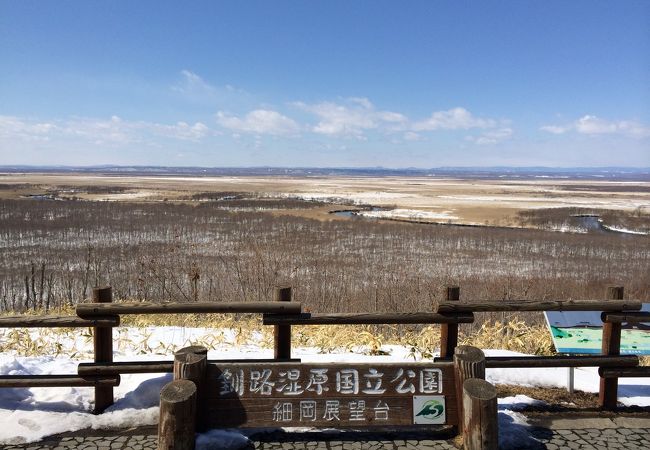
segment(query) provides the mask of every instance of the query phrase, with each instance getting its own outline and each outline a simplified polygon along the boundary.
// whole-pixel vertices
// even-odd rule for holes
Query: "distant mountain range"
[[[127,166],[105,165],[77,167],[69,166],[0,165],[0,173],[76,173],[114,175],[219,176],[300,176],[393,176],[436,177],[442,178],[453,177],[485,179],[533,178],[610,180],[627,181],[650,181],[650,167],[642,168],[616,167],[586,167],[564,168],[542,167],[443,167],[426,169],[412,168],[393,169],[380,167],[347,168],[275,167],[183,167],[161,166]]]

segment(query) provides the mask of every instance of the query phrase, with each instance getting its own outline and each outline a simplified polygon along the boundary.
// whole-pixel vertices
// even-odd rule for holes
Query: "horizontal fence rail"
[[[257,362],[262,363],[301,362],[291,357],[291,326],[296,325],[369,325],[410,324],[441,324],[440,357],[435,362],[451,362],[458,344],[458,324],[474,323],[475,313],[487,312],[560,311],[600,311],[604,323],[602,355],[570,356],[508,356],[488,357],[484,359],[486,368],[579,367],[598,367],[601,379],[600,404],[604,409],[616,408],[618,377],[650,377],[650,367],[640,367],[637,355],[620,355],[620,332],[622,323],[650,323],[650,312],[640,311],[643,302],[635,300],[623,300],[623,287],[608,287],[606,300],[495,301],[475,302],[460,302],[460,288],[448,286],[446,299],[430,312],[396,313],[303,313],[301,303],[293,301],[292,287],[276,288],[274,301],[221,303],[207,302],[183,303],[112,303],[111,287],[93,289],[93,302],[76,305],[77,316],[20,316],[0,317],[0,328],[39,327],[93,328],[94,363],[79,363],[76,375],[48,375],[0,376],[0,387],[36,387],[87,386],[95,388],[95,412],[101,412],[113,402],[113,387],[119,385],[121,374],[154,373],[174,373],[174,361],[113,362],[113,345],[112,328],[120,325],[120,316],[127,314],[169,314],[252,313],[263,314],[263,325],[275,326],[274,359],[239,359],[220,362],[237,363]]]
[[[638,366],[639,362],[639,358],[635,355],[613,356],[569,356],[560,355],[556,356],[544,356],[526,357],[506,356],[486,357],[486,368],[536,368],[577,367],[625,367]]]
[[[86,377],[66,375],[24,375],[20,376],[0,375],[0,387],[10,388],[39,387],[78,387],[117,386],[120,384],[120,375],[104,376],[90,376]]]
[[[605,312],[601,313],[601,319],[603,322],[618,323],[642,323],[646,322],[650,323],[650,312],[646,311],[642,311],[638,312],[612,313]]]
[[[104,376],[122,374],[158,373],[173,373],[173,361],[144,361],[142,362],[124,362],[102,363],[80,363],[78,366],[78,375],[82,377],[91,376]]]
[[[243,302],[221,303],[212,302],[178,303],[86,303],[77,305],[76,312],[79,317],[86,318],[98,316],[133,314],[166,314],[219,313],[272,313],[297,314],[301,312],[301,304],[294,302]]]
[[[0,328],[55,328],[59,327],[63,328],[102,327],[117,327],[120,323],[119,316],[110,316],[104,317],[98,316],[91,319],[86,319],[75,316],[62,316],[53,315],[49,316],[12,316],[0,317]]]
[[[264,314],[263,319],[263,325],[337,325],[354,324],[358,325],[363,324],[431,324],[454,323],[472,323],[475,316],[471,313],[467,313],[448,315],[433,313],[333,313],[329,314],[315,313],[303,313],[288,315]]]
[[[603,378],[633,377],[650,377],[650,366],[641,366],[637,367],[599,368],[599,376]]]
[[[514,301],[509,299],[508,301],[484,301],[476,303],[444,302],[440,302],[437,309],[437,313],[448,314],[452,313],[501,312],[548,311],[637,311],[642,308],[642,303],[638,301],[586,300],[547,301],[521,300]]]
[[[78,375],[81,377],[96,376],[103,376],[123,374],[158,373],[173,373],[174,361],[142,361],[140,362],[124,362],[102,363],[80,363],[78,366]],[[258,359],[252,358],[250,359],[228,359],[227,363],[248,362],[266,363],[289,362],[301,362],[301,358],[284,359]],[[221,360],[208,360],[207,363],[219,363]]]

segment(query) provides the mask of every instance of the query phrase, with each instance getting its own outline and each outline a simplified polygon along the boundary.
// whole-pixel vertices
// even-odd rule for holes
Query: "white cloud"
[[[497,121],[493,119],[480,118],[473,116],[471,112],[461,107],[457,107],[446,111],[439,111],[435,112],[427,119],[414,123],[412,127],[414,131],[455,130],[461,129],[465,130],[475,128],[493,128],[498,125]]]
[[[421,135],[412,131],[408,131],[403,134],[403,139],[409,141],[418,141],[422,139]]]
[[[161,135],[179,139],[197,141],[211,133],[211,131],[203,122],[197,122],[193,124],[189,124],[185,122],[181,121],[173,125],[169,125],[155,124],[156,131]]]
[[[630,136],[640,138],[650,137],[650,126],[642,124],[638,122],[634,121],[621,121],[617,123],[618,130]]]
[[[208,83],[201,77],[197,74],[189,70],[181,70],[182,80],[179,84],[172,87],[173,90],[192,97],[211,97],[215,95],[217,91],[216,88]]]
[[[319,120],[317,124],[311,127],[312,132],[332,136],[351,136],[361,139],[365,138],[364,131],[374,129],[383,129],[387,131],[396,131],[404,128],[408,121],[407,117],[402,114],[390,111],[377,110],[367,98],[353,97],[345,100],[341,103],[329,102],[324,102],[313,104],[308,104],[296,101],[293,105],[316,116]]]
[[[148,142],[157,138],[170,138],[182,140],[198,141],[210,134],[216,133],[201,122],[191,124],[181,121],[174,124],[169,124],[141,121],[126,121],[115,115],[108,118],[73,118],[48,122],[43,122],[24,118],[8,116],[0,116],[0,138],[9,139],[17,139],[25,141],[36,140],[46,141],[57,139],[61,140],[72,139],[82,140],[89,143],[100,144],[119,145]]]
[[[13,137],[25,140],[48,140],[51,134],[59,130],[59,128],[55,123],[47,122],[31,121],[13,116],[0,116],[0,138],[11,138]]]
[[[572,131],[582,134],[588,135],[615,134],[639,138],[650,137],[650,127],[635,121],[611,121],[592,115],[586,115],[570,123],[563,125],[547,125],[540,127],[540,130],[555,134],[563,134]]]
[[[263,109],[258,109],[250,112],[243,117],[238,117],[219,111],[216,118],[218,124],[223,127],[233,131],[258,134],[281,135],[294,135],[298,133],[300,129],[299,125],[292,119],[283,115],[276,111]]]
[[[69,137],[81,138],[90,140],[96,144],[125,144],[129,143],[140,142],[141,137],[134,132],[135,123],[123,121],[120,117],[114,115],[107,119],[85,118],[77,118],[62,122],[60,128],[63,134]]]
[[[508,127],[503,127],[496,129],[487,131],[478,136],[470,136],[466,138],[466,139],[479,145],[492,145],[500,142],[509,138],[513,135],[513,130]]]
[[[565,126],[549,125],[545,126],[542,126],[540,129],[547,132],[554,134],[562,134],[568,131],[569,131],[570,128]]]
[[[586,115],[576,121],[574,125],[577,132],[584,134],[599,134],[612,133],[616,132],[618,127],[616,123],[610,122],[600,119],[596,116]]]

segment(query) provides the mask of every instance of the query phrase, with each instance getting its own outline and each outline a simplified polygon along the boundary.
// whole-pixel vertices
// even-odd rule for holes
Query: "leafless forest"
[[[576,234],[535,230],[378,222],[362,219],[323,221],[256,211],[253,204],[231,210],[216,202],[186,203],[144,203],[25,200],[0,200],[0,304],[1,310],[52,309],[88,298],[93,285],[111,284],[117,299],[156,301],[249,301],[271,299],[273,285],[287,283],[296,287],[296,299],[312,311],[400,311],[429,310],[441,296],[444,285],[460,284],[462,300],[602,298],[606,284],[624,284],[627,297],[650,300],[650,237],[607,233]],[[298,207],[293,199],[287,208]]]

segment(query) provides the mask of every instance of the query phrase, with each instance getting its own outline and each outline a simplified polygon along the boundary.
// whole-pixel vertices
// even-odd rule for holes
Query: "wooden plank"
[[[444,323],[441,325],[440,346],[440,357],[445,358],[454,356],[455,349],[458,344],[458,323]],[[456,286],[450,286],[452,287],[447,287],[446,296],[447,301],[452,302],[458,302],[460,298],[460,288]]]
[[[461,303],[447,302],[441,302],[438,306],[437,312],[445,314],[456,313],[485,312],[552,311],[639,311],[643,304],[639,301],[630,300],[622,301],[584,300],[560,300],[548,301],[526,300],[511,300],[509,301],[482,301],[474,303],[465,302]]]
[[[623,367],[599,368],[599,376],[606,379],[610,378],[627,377],[650,377],[650,366],[640,366],[636,367]]]
[[[159,360],[155,361],[127,362],[99,363],[80,363],[78,366],[78,375],[83,377],[90,376],[102,376],[122,374],[155,373],[173,373],[173,361],[168,361]],[[232,363],[259,363],[282,362],[300,362],[299,358],[283,360],[269,359],[247,359],[231,359],[222,362]],[[223,361],[218,360],[209,360],[208,363],[219,363]]]
[[[91,319],[85,319],[75,316],[48,315],[46,316],[10,316],[0,317],[0,328],[12,328],[16,327],[35,328],[48,328],[67,327],[76,328],[102,326],[103,327],[115,327],[119,326],[119,316],[95,317]]]
[[[601,313],[601,319],[603,322],[620,323],[643,323],[645,322],[650,323],[650,312],[646,311],[642,311],[640,312],[612,313],[607,313],[605,312]]]
[[[443,388],[453,389],[453,363],[416,363],[410,362],[394,363],[227,363],[211,363],[207,366],[208,378],[213,385],[207,389],[207,398],[260,398],[271,397],[275,395],[302,398],[335,396],[341,394],[356,395],[345,388],[345,378],[357,386],[357,393],[373,395],[399,395],[404,386],[412,387],[410,394],[439,394]],[[341,381],[341,387],[336,385],[337,380]],[[350,371],[357,371],[353,378]],[[422,381],[419,375],[424,370]],[[227,387],[224,380],[230,382]],[[405,385],[399,387],[403,380]]]
[[[112,327],[98,326],[94,326],[93,331],[94,363],[111,363],[113,360],[113,346]],[[114,391],[112,386],[95,386],[95,397],[94,414],[102,413],[108,407],[114,403]],[[112,288],[109,286],[105,287],[97,287],[92,290],[93,300],[97,304],[111,305],[112,301]]]
[[[555,356],[538,356],[524,357],[508,356],[486,357],[486,368],[512,368],[547,367],[599,367],[638,366],[639,362],[639,358],[635,355],[613,356],[602,355],[594,356],[572,356],[559,355]]]
[[[604,322],[602,332],[602,354],[611,356],[614,355],[620,355],[621,331],[622,327],[620,323]],[[617,404],[618,386],[618,378],[613,377],[609,378],[601,378],[599,390],[599,404],[602,408],[611,410],[616,408]],[[619,286],[608,286],[606,295],[608,299],[612,300],[616,303],[622,304],[624,296],[624,288]],[[620,310],[625,309],[621,307]]]
[[[205,313],[271,313],[298,314],[301,310],[301,304],[296,302],[287,303],[273,302],[238,302],[226,303],[208,302],[186,303],[146,303],[115,303],[111,304],[89,303],[78,304],[75,311],[79,317],[88,318],[98,316],[132,314],[160,314]]]
[[[472,323],[474,320],[474,315],[470,313],[454,314],[442,314],[421,312],[423,313],[331,313],[327,314],[319,313],[308,313],[287,315],[265,314],[263,320],[264,325],[348,325],[371,324],[433,324],[456,323]]]
[[[131,374],[144,373],[173,373],[173,361],[144,361],[142,362],[124,362],[102,363],[80,363],[78,366],[78,375],[83,377],[87,376],[100,375]]]
[[[158,450],[194,450],[197,412],[196,402],[197,396],[197,389],[193,382],[186,380],[174,380],[163,387],[160,394],[160,408],[158,432]]]
[[[82,377],[71,375],[19,375],[15,376],[3,375],[0,378],[0,388],[46,387],[88,387],[99,386],[108,387],[117,386],[121,383],[119,375],[115,376]]]
[[[291,358],[291,325],[282,324],[284,325],[274,325],[274,358]],[[276,287],[274,295],[275,295],[275,302],[292,302],[292,288],[288,286],[284,287]]]
[[[187,380],[193,382],[195,386],[196,396],[196,412],[197,416],[196,423],[196,431],[203,432],[206,428],[206,419],[205,414],[206,408],[205,385],[207,364],[207,348],[200,346],[190,346],[181,349],[174,353],[174,361],[173,376],[174,380]]]
[[[463,445],[465,450],[498,450],[498,417],[497,394],[496,388],[492,384],[482,379],[472,378],[466,380],[463,385],[463,422],[465,425],[463,428]]]
[[[355,427],[405,425],[414,425],[413,405],[416,397],[444,399],[447,425],[457,424],[456,403],[452,364],[408,363],[330,363],[316,364],[278,363],[256,364],[239,363],[235,364],[221,363],[208,365],[207,397],[209,425],[217,427],[312,426]],[[293,415],[310,402],[315,411],[313,416]],[[333,404],[339,413],[336,418],[331,415]]]
[[[326,399],[290,399],[285,398],[245,399],[223,399],[218,402],[209,402],[208,407],[208,418],[210,428],[316,427],[339,428],[362,428],[404,426],[414,427],[413,420],[413,402],[412,397],[383,396],[379,397],[360,396],[353,399],[346,397],[330,397]],[[445,396],[447,425],[455,425],[457,414],[454,400]],[[428,431],[433,425],[424,425]]]
[[[465,420],[466,416],[463,410],[464,406],[463,387],[465,381],[472,378],[485,379],[486,363],[485,353],[481,349],[471,346],[458,346],[453,357],[454,371],[454,381],[457,394],[456,400],[459,417],[459,427],[462,431],[466,428],[467,424]]]

